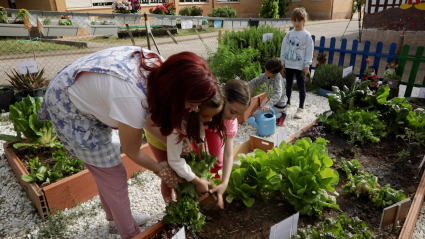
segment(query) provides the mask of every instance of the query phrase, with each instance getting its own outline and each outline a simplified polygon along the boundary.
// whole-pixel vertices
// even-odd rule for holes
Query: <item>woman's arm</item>
[[[119,135],[122,149],[125,154],[132,160],[139,165],[147,169],[157,173],[163,169],[163,167],[150,157],[142,150],[141,151],[143,129],[137,129],[130,126],[126,124],[119,122],[118,126],[119,130]]]

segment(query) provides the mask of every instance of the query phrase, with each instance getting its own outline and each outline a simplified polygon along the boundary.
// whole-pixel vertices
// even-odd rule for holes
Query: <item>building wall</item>
[[[250,18],[248,17],[258,18],[260,12],[261,6],[264,1],[262,0],[240,0],[240,2],[233,2],[225,3],[221,2],[216,4],[215,7],[221,7],[228,6],[234,8],[237,12],[238,17],[241,18]]]
[[[55,11],[56,9],[54,4],[54,0],[15,0],[16,8],[19,9],[23,8],[29,10],[36,10],[51,11]]]
[[[351,18],[353,2],[355,0],[334,0],[333,5],[333,12],[332,19],[347,19]]]
[[[10,8],[8,1],[9,0],[0,0],[0,6],[2,6],[4,8]]]
[[[292,12],[295,8],[302,7],[306,9],[309,16],[309,19],[322,20],[330,20],[332,15],[331,16],[331,12],[332,2],[335,0],[324,0],[320,1],[304,0],[297,1],[299,0],[292,0],[292,4],[289,8],[289,10],[286,17],[290,17]],[[344,0],[347,1],[352,1],[350,0]]]

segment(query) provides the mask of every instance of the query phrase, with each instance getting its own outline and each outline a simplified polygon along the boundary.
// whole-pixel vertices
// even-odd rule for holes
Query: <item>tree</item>
[[[259,16],[262,18],[279,18],[279,0],[265,0],[261,7]]]
[[[279,0],[279,14],[281,18],[285,18],[286,17],[286,13],[287,13],[289,9],[289,6],[293,5],[292,4],[292,0]]]

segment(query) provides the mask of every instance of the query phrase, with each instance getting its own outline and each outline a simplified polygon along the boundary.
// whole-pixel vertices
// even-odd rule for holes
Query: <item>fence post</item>
[[[146,22],[148,21],[147,18],[148,20],[147,15],[147,14],[145,11],[144,15],[146,30],[146,35],[148,47],[149,50],[151,50],[149,35],[147,26]]]
[[[218,40],[217,38],[219,45],[221,43],[222,39],[222,30],[220,29],[218,33]]]

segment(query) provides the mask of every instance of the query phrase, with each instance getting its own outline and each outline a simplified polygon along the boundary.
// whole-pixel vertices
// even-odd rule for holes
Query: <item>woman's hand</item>
[[[221,207],[219,208],[224,209],[224,204],[223,195],[228,185],[223,183],[219,185],[210,190],[209,191],[210,194],[212,194],[216,193],[217,195],[217,201],[216,206]]]
[[[204,193],[208,191],[210,186],[212,186],[212,183],[208,181],[198,178],[200,177],[195,176],[195,177],[191,182],[196,186],[198,194],[199,193]]]

